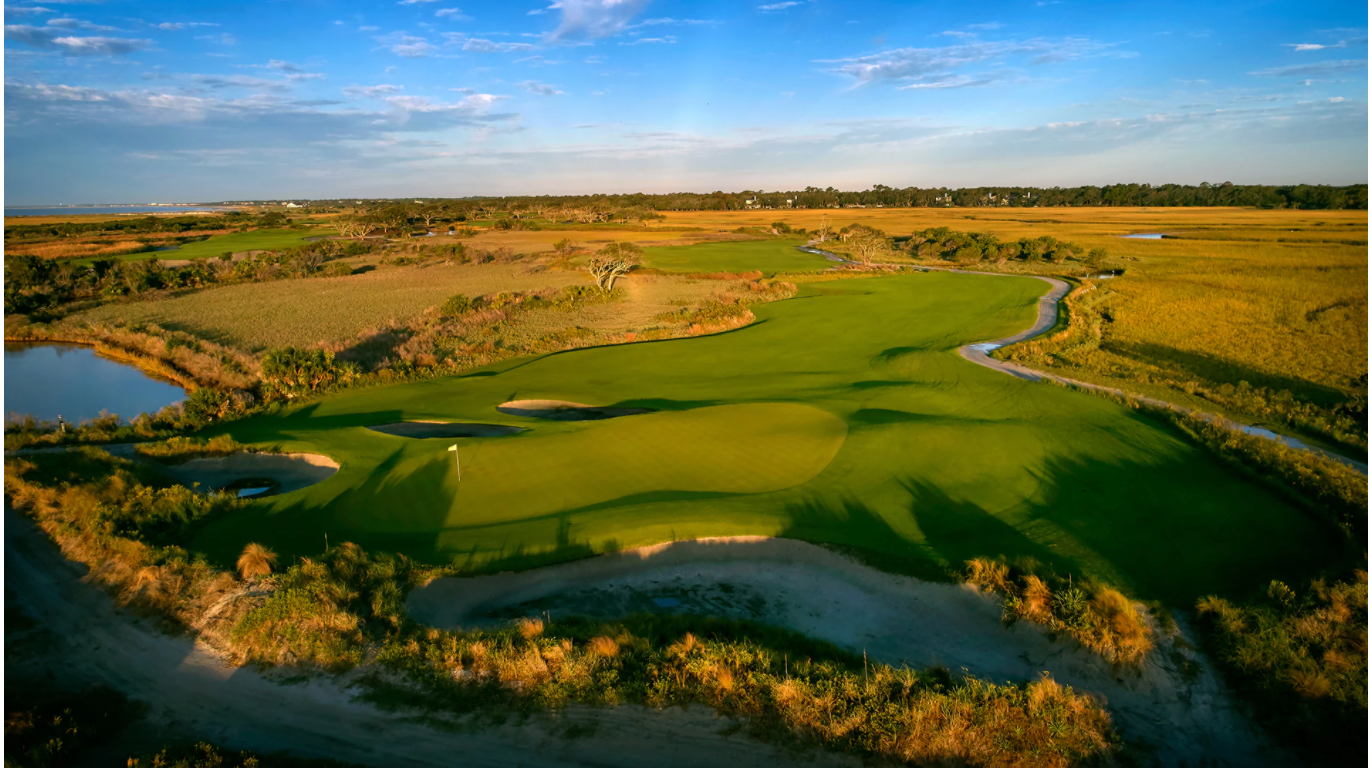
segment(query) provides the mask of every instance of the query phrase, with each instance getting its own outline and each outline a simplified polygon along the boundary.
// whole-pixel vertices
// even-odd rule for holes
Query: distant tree
[[[340,218],[334,222],[335,227],[341,236],[360,239],[366,236],[375,225],[374,221],[368,217],[357,216],[348,218]]]
[[[850,244],[852,253],[856,260],[864,266],[870,266],[873,260],[879,256],[884,255],[888,250],[887,238],[869,233],[863,233],[851,238]]]
[[[270,575],[278,556],[270,549],[258,543],[250,543],[245,546],[237,561],[237,567],[243,580],[267,576]]]
[[[423,220],[426,228],[430,227],[433,221],[443,216],[446,213],[443,207],[435,204],[431,204],[420,208],[417,212],[417,216]]]
[[[603,247],[586,266],[596,283],[602,290],[608,292],[612,290],[617,279],[632,270],[640,261],[643,249],[633,243],[623,242],[616,242]]]
[[[818,236],[818,241],[822,243],[828,240],[831,235],[831,225],[826,215],[822,215],[820,222],[816,229],[816,233]]]

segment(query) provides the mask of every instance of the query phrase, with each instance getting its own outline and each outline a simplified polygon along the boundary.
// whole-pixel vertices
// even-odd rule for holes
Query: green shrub
[[[474,308],[472,300],[464,294],[455,294],[446,300],[442,306],[440,311],[443,316],[451,318],[455,318],[465,314]]]
[[[1331,583],[1317,579],[1303,595],[1274,580],[1264,597],[1242,605],[1213,595],[1200,600],[1196,607],[1217,660],[1237,687],[1257,705],[1259,716],[1307,755],[1316,755],[1343,765],[1365,763],[1368,718],[1367,573],[1359,569],[1350,580]]]

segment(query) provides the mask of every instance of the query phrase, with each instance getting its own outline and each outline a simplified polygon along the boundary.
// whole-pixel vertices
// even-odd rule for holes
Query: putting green
[[[758,321],[737,331],[704,337],[588,349],[502,363],[458,377],[356,391],[221,427],[242,441],[331,456],[342,465],[333,477],[307,489],[257,501],[201,530],[192,546],[228,563],[249,540],[263,543],[288,556],[317,554],[327,538],[473,568],[519,568],[677,538],[750,534],[785,536],[852,547],[885,567],[934,577],[974,556],[1031,557],[1065,571],[1107,578],[1145,597],[1185,604],[1204,592],[1241,593],[1279,577],[1296,584],[1341,554],[1337,537],[1269,490],[1251,482],[1157,423],[1107,400],[1044,384],[1032,384],[963,361],[954,350],[963,343],[1006,336],[1031,324],[1045,284],[1035,279],[932,273],[802,285],[796,299],[753,307]],[[655,412],[600,421],[560,422],[499,413],[495,406],[516,399],[564,400],[602,406],[652,408]],[[503,437],[426,440],[383,435],[366,427],[407,419],[516,425],[527,431]],[[463,463],[460,484],[449,445],[456,443]]]
[[[824,270],[835,265],[824,257],[800,250],[795,246],[803,244],[803,240],[782,240],[778,241],[754,241],[720,242],[681,246],[657,246],[644,248],[644,266],[670,272],[700,272],[704,273],[761,271],[768,276],[783,272],[798,272]]]

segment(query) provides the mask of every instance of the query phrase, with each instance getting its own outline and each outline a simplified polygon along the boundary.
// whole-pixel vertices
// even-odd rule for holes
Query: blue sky
[[[23,1],[5,7],[5,204],[311,197],[697,191],[821,187],[1107,184],[1119,182],[1353,183],[1367,181],[1367,5],[1349,2],[930,2],[571,0],[328,2],[204,3]]]

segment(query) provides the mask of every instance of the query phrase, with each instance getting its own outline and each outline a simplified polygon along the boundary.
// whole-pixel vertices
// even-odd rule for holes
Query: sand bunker
[[[497,407],[498,411],[506,414],[559,421],[579,421],[607,419],[653,412],[652,408],[621,408],[593,406],[566,401],[550,400],[517,400],[507,402]]]
[[[388,424],[370,426],[369,429],[389,435],[412,438],[452,438],[475,437],[495,437],[516,434],[525,430],[521,427],[504,425],[473,423],[461,423],[430,421],[407,421]]]
[[[1262,737],[1254,732],[1196,646],[1182,616],[1173,635],[1161,638],[1141,670],[1117,669],[1070,639],[1052,639],[1039,626],[1023,622],[1006,629],[1001,622],[1001,600],[967,586],[932,583],[879,571],[831,550],[793,540],[758,537],[735,537],[678,542],[635,549],[524,572],[469,578],[444,578],[412,591],[407,603],[411,619],[441,627],[497,626],[514,617],[550,612],[554,617],[578,614],[610,619],[636,612],[679,612],[752,619],[828,641],[894,665],[941,665],[997,682],[1033,680],[1047,670],[1060,682],[1102,696],[1124,736],[1149,749],[1159,764],[1196,763],[1207,757],[1254,765],[1263,763]]]
[[[254,498],[288,492],[310,486],[330,477],[338,470],[339,465],[327,456],[301,453],[280,454],[241,452],[226,456],[194,459],[180,464],[161,466],[163,471],[184,485],[191,486],[198,483],[201,490],[214,490],[242,486],[263,487],[270,482],[269,490],[254,494]]]

